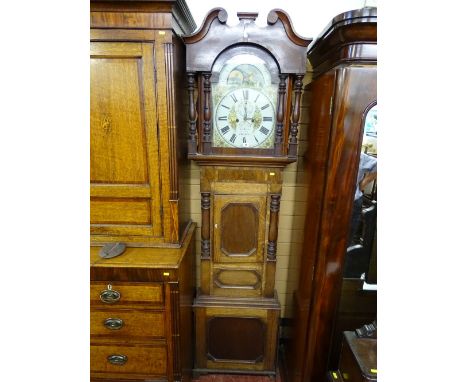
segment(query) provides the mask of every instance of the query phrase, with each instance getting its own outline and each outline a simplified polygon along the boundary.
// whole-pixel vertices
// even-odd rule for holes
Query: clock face
[[[251,53],[242,53],[232,57],[225,62],[216,76],[217,80],[212,83],[213,121],[213,147],[244,149],[270,149],[274,147],[274,141],[276,121],[276,107],[278,87],[277,75],[273,76],[267,63],[260,57]]]
[[[273,104],[269,98],[262,92],[253,88],[242,87],[231,91],[224,95],[220,100],[215,110],[214,120],[215,128],[220,136],[227,145],[238,148],[254,148],[263,145],[266,141],[271,140],[274,129],[275,115],[275,109]]]

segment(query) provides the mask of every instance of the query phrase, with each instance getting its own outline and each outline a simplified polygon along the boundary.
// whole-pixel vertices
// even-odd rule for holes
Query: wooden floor
[[[199,379],[193,379],[192,382],[272,382],[271,378],[267,376],[242,375],[217,374],[210,374],[208,375],[204,375],[199,377]],[[281,381],[281,378],[277,377],[275,382]]]
[[[200,376],[198,379],[193,379],[192,382],[281,382],[281,378],[279,370],[278,370],[275,381],[274,379],[267,376],[244,375],[224,374],[209,374]]]

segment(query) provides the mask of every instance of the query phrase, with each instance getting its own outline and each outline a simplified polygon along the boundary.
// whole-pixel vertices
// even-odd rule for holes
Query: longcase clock
[[[295,33],[288,15],[278,8],[268,13],[268,26],[260,27],[255,24],[257,13],[238,13],[239,23],[232,27],[227,25],[227,12],[220,7],[209,12],[198,31],[185,37],[189,101],[189,117],[188,156],[201,166],[201,282],[194,304],[196,324],[196,350],[195,373],[212,372],[245,372],[270,375],[275,375],[280,305],[275,288],[276,251],[283,168],[297,159],[297,140],[302,81],[306,68],[306,50],[311,40],[300,37]]]

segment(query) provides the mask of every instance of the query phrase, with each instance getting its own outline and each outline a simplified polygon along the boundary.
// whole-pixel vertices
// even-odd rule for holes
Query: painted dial
[[[215,110],[215,126],[223,140],[230,146],[238,148],[254,148],[260,145],[270,137],[274,130],[275,118],[275,112],[274,105],[266,95],[260,91],[250,88],[239,88],[227,93],[222,97]]]

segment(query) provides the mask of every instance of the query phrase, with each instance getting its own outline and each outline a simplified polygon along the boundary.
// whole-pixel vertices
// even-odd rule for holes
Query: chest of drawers
[[[101,247],[91,247],[90,331],[91,335],[90,363],[91,367],[91,381],[134,381],[138,380],[153,381],[175,381],[190,380],[192,365],[192,319],[191,306],[194,290],[195,225],[192,223],[180,248],[128,248],[121,256],[111,259],[101,259],[98,254]]]

